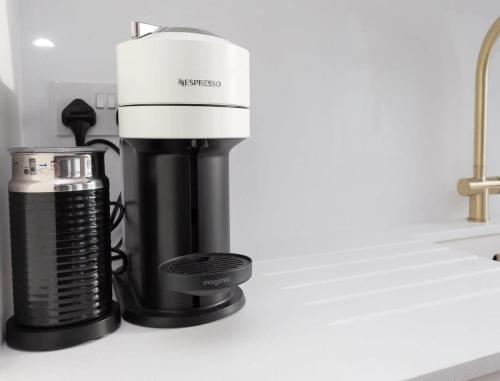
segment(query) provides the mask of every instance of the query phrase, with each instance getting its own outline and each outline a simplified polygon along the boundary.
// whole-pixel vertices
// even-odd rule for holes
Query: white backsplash
[[[84,1],[20,0],[24,145],[70,145],[72,138],[54,138],[49,97],[51,80],[109,82],[115,81],[115,44],[129,38],[129,22],[134,19],[170,26],[189,26],[207,29],[249,49],[251,54],[252,112],[252,138],[236,147],[231,155],[231,186],[232,250],[260,258],[276,251],[321,251],[341,237],[346,229],[381,227],[424,221],[466,218],[468,201],[456,194],[456,179],[472,175],[473,106],[475,62],[483,36],[494,19],[500,15],[500,2],[496,0],[416,0],[254,1],[90,0]],[[500,154],[495,148],[500,140],[500,46],[492,62],[490,84],[489,175],[500,175]],[[119,190],[119,164],[114,160],[109,170],[114,194]],[[41,48],[31,45],[36,38],[48,38],[55,44],[54,48]],[[500,212],[500,196],[490,198],[493,212]]]

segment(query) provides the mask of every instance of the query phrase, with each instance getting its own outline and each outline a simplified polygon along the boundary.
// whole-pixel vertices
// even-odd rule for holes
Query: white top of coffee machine
[[[197,29],[176,27],[160,27],[144,23],[132,22],[132,40],[121,43],[117,46],[117,70],[120,138],[161,139],[244,138],[249,136],[249,107],[250,103],[249,74],[249,54],[247,50],[209,32]]]

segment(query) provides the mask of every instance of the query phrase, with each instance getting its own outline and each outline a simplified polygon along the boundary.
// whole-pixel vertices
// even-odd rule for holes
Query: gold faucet
[[[487,97],[487,82],[488,68],[491,51],[496,41],[500,35],[500,18],[497,18],[488,31],[483,41],[477,62],[476,74],[475,107],[474,154],[474,159],[473,178],[461,178],[457,184],[457,190],[460,195],[469,197],[469,215],[468,220],[474,222],[480,222],[484,223],[488,222],[488,198],[489,194],[500,194],[500,177],[486,177],[486,119]]]

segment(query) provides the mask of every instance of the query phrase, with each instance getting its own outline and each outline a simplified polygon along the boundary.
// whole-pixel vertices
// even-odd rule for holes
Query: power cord
[[[110,218],[111,222],[111,231],[117,228],[120,224],[125,214],[125,210],[122,201],[121,192],[118,196],[116,201],[111,201],[110,203],[113,207]],[[116,245],[112,246],[111,251],[116,253],[119,255],[113,255],[111,258],[112,261],[122,260],[122,265],[117,270],[113,271],[116,276],[125,272],[128,266],[128,258],[125,252],[121,250],[123,242],[123,238],[121,237]],[[109,147],[119,155],[120,155],[120,151],[119,147],[112,142],[105,139],[99,138],[90,140],[85,143],[86,146],[98,145],[99,144],[105,145]]]
[[[71,103],[66,106],[63,111],[61,116],[61,120],[63,124],[71,129],[75,137],[76,146],[90,146],[100,144],[108,146],[120,156],[120,151],[119,147],[110,141],[102,138],[94,139],[85,142],[86,135],[90,127],[96,125],[96,114],[93,108],[81,99],[74,99]],[[113,208],[110,216],[111,232],[119,226],[125,214],[125,210],[122,201],[122,197],[120,192],[116,201],[111,201],[110,204]],[[115,270],[114,274],[120,274],[126,271],[128,264],[128,257],[121,249],[123,242],[122,236],[117,244],[111,247],[111,251],[119,254],[111,257],[111,261],[122,260],[122,266]]]
[[[124,215],[124,211],[122,203],[122,197],[120,192],[116,201],[110,202],[110,204],[114,206],[111,214],[111,218],[112,230],[114,230],[120,223]],[[106,145],[114,151],[120,156],[120,148],[112,142],[108,140],[100,138],[96,138],[86,142],[85,145],[90,146],[99,144]],[[120,239],[117,245],[113,246],[120,248],[124,240]],[[117,220],[117,214],[119,218]]]
[[[63,124],[71,129],[75,137],[76,146],[83,146],[84,144],[86,135],[89,129],[96,124],[96,114],[94,109],[82,99],[75,99],[63,109],[61,116],[61,120]]]

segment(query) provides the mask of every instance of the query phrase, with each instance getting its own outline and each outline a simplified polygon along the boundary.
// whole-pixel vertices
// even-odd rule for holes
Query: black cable
[[[105,139],[97,138],[98,139],[93,139],[86,142],[85,144],[86,146],[90,146],[98,144],[102,144],[107,146],[114,150],[119,156],[120,154],[120,148],[112,142],[110,141]]]
[[[116,220],[119,209],[120,210],[118,205],[122,206],[121,193],[120,193],[117,198],[116,202],[114,202],[115,206],[114,206],[110,217],[111,225],[118,225],[123,217],[123,214],[121,217],[119,221],[117,222]],[[114,228],[111,229],[114,230]]]
[[[122,201],[122,196],[120,192],[116,201],[111,201],[110,203],[113,207],[110,217],[111,225],[111,231],[118,227],[122,220],[125,214],[125,210]],[[128,264],[128,258],[125,252],[120,249],[123,243],[123,239],[121,236],[119,242],[111,248],[112,252],[118,253],[118,256],[112,256],[112,261],[121,259],[123,261],[123,265],[116,271],[114,271],[114,274],[119,275],[126,271]],[[91,139],[85,143],[86,146],[90,146],[100,144],[108,146],[120,156],[120,148],[112,142],[105,139],[98,138],[96,139]]]
[[[74,135],[75,139],[75,144],[77,147],[85,145],[85,137],[87,133],[90,128],[90,124],[82,121],[78,121],[73,124],[70,127]]]
[[[109,147],[113,150],[119,155],[120,155],[120,148],[112,142],[108,140],[100,138],[96,138],[98,139],[92,139],[86,142],[85,145],[88,146],[99,144],[105,145]],[[117,201],[112,203],[114,205],[113,209],[111,213],[111,222],[112,226],[116,225],[115,227],[119,225],[123,216],[121,217],[119,221],[116,221],[116,217],[119,211],[118,202],[121,206],[121,192],[118,196]],[[113,227],[112,230],[114,229]]]
[[[113,247],[116,248],[121,248],[121,247],[123,243],[123,238],[121,237],[117,244]]]
[[[120,156],[120,148],[112,142],[108,140],[99,138],[90,140],[85,142],[86,135],[89,128],[95,125],[97,120],[95,110],[82,99],[74,99],[70,104],[66,106],[61,115],[61,120],[63,124],[71,129],[75,137],[76,146],[90,146],[100,144],[108,146]],[[110,206],[114,206],[110,215],[111,232],[119,226],[124,216],[125,212],[122,202],[121,192],[115,201],[110,202]],[[118,253],[118,256],[111,256],[112,261],[122,258],[123,264],[120,268],[121,272],[114,272],[120,274],[126,270],[128,262],[128,257],[120,248],[123,242],[123,238],[120,238],[118,244],[111,248],[111,251]]]
[[[113,271],[113,274],[118,275],[122,274],[127,270],[128,264],[128,257],[126,253],[120,249],[116,247],[112,247],[114,248],[111,248],[111,251],[116,253],[119,255],[112,256],[111,259],[112,261],[121,260],[122,260],[122,266],[120,266],[117,270]]]
[[[112,201],[109,204],[114,206],[113,212],[117,207],[119,209],[119,213],[117,217],[115,218],[111,218],[111,231],[113,231],[121,222],[124,216],[124,208],[120,201]]]

